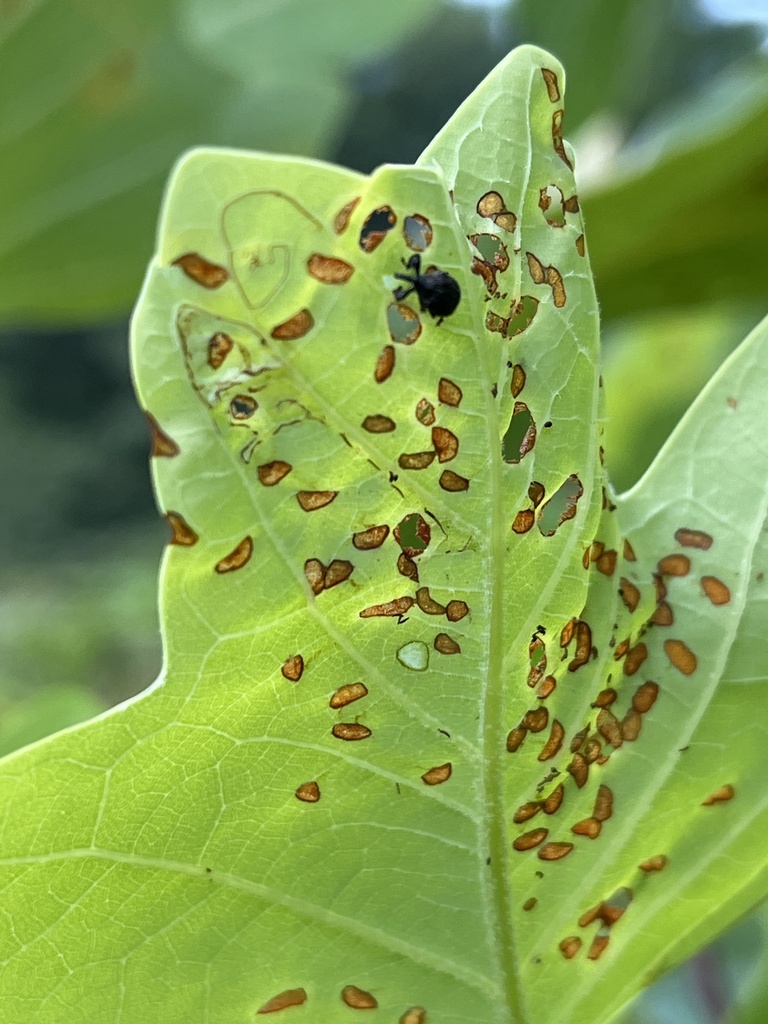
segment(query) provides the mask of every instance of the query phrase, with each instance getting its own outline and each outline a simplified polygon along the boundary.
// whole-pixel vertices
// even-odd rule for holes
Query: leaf
[[[749,557],[764,519],[757,398],[765,391],[761,331],[741,351],[668,447],[650,493],[638,487],[617,509],[602,484],[596,306],[567,146],[560,135],[564,72],[548,53],[527,46],[513,52],[474,93],[413,167],[385,166],[369,177],[313,161],[200,149],[183,158],[170,184],[159,239],[133,326],[136,387],[153,425],[154,482],[172,534],[160,582],[166,669],[154,688],[99,720],[9,757],[2,766],[4,922],[0,995],[11,1019],[90,1020],[240,1021],[271,1012],[332,1024],[366,1008],[374,1021],[575,1024],[607,1020],[647,981],[764,895],[760,846],[739,836],[739,821],[756,810],[755,717],[731,713],[744,688],[727,684],[728,704],[715,686],[739,624],[746,581],[730,572],[730,601],[711,605],[687,578],[674,579],[675,637],[702,658],[682,684],[664,654],[652,579],[659,557],[678,554],[670,528],[707,529],[717,542],[694,566],[720,579],[740,561],[722,539],[729,488],[748,502],[734,540]],[[419,307],[418,294],[393,297],[402,264],[423,252],[419,289],[439,287],[434,267],[459,284],[462,301],[442,324]],[[740,736],[726,768],[706,753],[720,744],[718,715]],[[711,455],[726,447],[717,432],[733,428],[717,485]],[[736,397],[734,420],[724,420],[721,396]],[[735,681],[747,671],[733,656],[725,669]],[[701,802],[732,783],[733,799]],[[749,644],[759,618],[749,614],[743,635]],[[682,457],[701,468],[681,479]],[[643,668],[643,643],[659,692]]]

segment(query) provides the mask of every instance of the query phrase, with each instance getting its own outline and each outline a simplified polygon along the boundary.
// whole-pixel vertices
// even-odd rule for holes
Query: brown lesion
[[[552,132],[553,148],[558,155],[569,168],[573,171],[573,166],[568,156],[564,146],[562,130],[564,115],[564,109],[559,109],[553,113],[552,120]]]
[[[361,229],[359,240],[360,248],[367,253],[371,253],[381,244],[397,222],[397,216],[391,207],[386,204],[373,210],[366,219]]]
[[[368,695],[368,690],[364,683],[359,682],[342,685],[330,696],[329,705],[332,709],[340,709]]]
[[[418,568],[415,562],[402,551],[397,560],[397,570],[401,575],[414,581],[419,582]]]
[[[416,405],[415,416],[418,422],[425,426],[432,426],[435,421],[435,410],[433,404],[423,397]]]
[[[194,282],[208,289],[215,289],[221,287],[229,278],[229,274],[226,268],[210,261],[198,253],[188,252],[172,261],[172,265],[179,268]]]
[[[271,332],[271,337],[276,340],[294,340],[304,336],[314,327],[314,320],[311,313],[308,308],[303,308],[295,314],[275,327]]]
[[[360,201],[361,197],[357,196],[344,205],[335,216],[333,222],[333,230],[338,235],[342,234],[347,229],[352,214]]]
[[[352,537],[352,542],[355,548],[359,550],[371,550],[380,547],[384,542],[388,536],[390,531],[389,526],[385,524],[381,524],[369,528],[365,530],[356,532]]]
[[[286,659],[281,668],[281,674],[287,679],[294,682],[298,682],[302,677],[304,670],[304,660],[301,654],[295,654]]]
[[[519,534],[523,534],[527,532],[533,527],[535,520],[535,512],[531,509],[525,509],[519,511],[516,515],[511,528],[514,533]]]
[[[557,812],[560,808],[563,802],[564,796],[564,787],[561,782],[547,797],[542,804],[542,808],[545,814],[551,815]]]
[[[426,1008],[415,1006],[409,1008],[399,1019],[398,1024],[426,1024],[427,1019],[426,1012]]]
[[[722,786],[717,790],[711,794],[702,802],[702,806],[711,806],[718,803],[730,801],[735,795],[735,789],[730,783]]]
[[[390,601],[372,605],[363,609],[359,613],[359,618],[388,617],[401,617],[405,615],[416,602],[411,596],[403,596]]]
[[[447,619],[452,622],[460,621],[468,614],[470,610],[467,604],[461,600],[451,600],[446,607],[445,611]]]
[[[640,602],[641,594],[638,588],[630,581],[623,576],[620,580],[620,584],[618,592],[626,608],[632,613],[636,610]]]
[[[529,831],[516,838],[512,844],[513,849],[519,852],[525,852],[538,846],[545,840],[548,834],[548,829],[544,828],[538,828]]]
[[[367,727],[360,723],[355,722],[353,723],[338,723],[332,727],[332,735],[336,738],[345,741],[359,741],[371,737],[372,731]]]
[[[595,566],[598,571],[607,576],[612,576],[616,569],[618,557],[618,552],[613,549],[609,549],[602,552],[595,561]]]
[[[374,996],[369,992],[354,985],[347,985],[342,989],[341,996],[342,1001],[348,1006],[354,1009],[377,1009],[378,1003]]]
[[[555,103],[559,101],[561,96],[557,75],[549,69],[542,67],[541,70],[544,81],[546,85],[548,95],[551,102]]]
[[[481,196],[477,203],[477,213],[482,217],[491,219],[497,226],[508,232],[514,232],[517,221],[516,215],[507,208],[505,201],[499,192],[492,190]]]
[[[214,370],[218,370],[234,347],[234,342],[232,338],[224,332],[216,332],[209,339],[207,349],[207,362],[210,368]]]
[[[564,958],[568,960],[572,959],[579,951],[582,945],[582,940],[577,936],[568,936],[560,942],[558,947]]]
[[[170,510],[166,513],[165,518],[171,530],[171,537],[170,544],[187,547],[192,546],[198,542],[200,536],[189,525],[181,514]]]
[[[526,373],[521,364],[515,364],[512,371],[510,387],[511,387],[511,392],[513,397],[517,398],[524,388],[526,381]]]
[[[470,484],[469,480],[450,470],[444,470],[439,479],[439,484],[442,489],[451,492],[459,492],[468,490]]]
[[[539,754],[537,759],[541,762],[546,761],[556,756],[559,752],[562,746],[565,734],[564,726],[556,719],[553,719],[550,729],[550,734],[542,750]]]
[[[301,508],[306,512],[311,512],[325,507],[334,501],[339,492],[337,491],[298,491],[295,496]]]
[[[562,859],[571,853],[574,848],[574,844],[567,842],[552,842],[546,844],[539,849],[537,853],[538,858],[544,861],[554,861]]]
[[[253,541],[250,536],[246,536],[232,551],[218,562],[214,567],[214,571],[218,574],[223,574],[240,569],[248,563],[253,553]]]
[[[583,836],[593,840],[599,837],[602,827],[601,823],[595,817],[589,817],[578,822],[571,827],[571,831],[576,835]]]
[[[510,753],[515,753],[521,746],[527,734],[525,727],[521,724],[516,727],[509,732],[506,741],[506,750]]]
[[[624,674],[629,676],[633,675],[637,672],[648,657],[648,650],[647,646],[644,642],[640,641],[635,646],[630,648],[627,652],[623,668]]]
[[[430,615],[442,615],[446,613],[446,607],[433,599],[430,594],[428,587],[421,587],[416,592],[416,602],[421,611]]]
[[[578,788],[583,788],[588,779],[589,767],[589,762],[581,753],[575,752],[566,770],[573,778]]]
[[[321,795],[318,783],[315,781],[310,781],[299,786],[295,792],[296,798],[303,802],[312,803],[317,803],[320,799]]]
[[[664,642],[664,649],[671,664],[686,676],[691,675],[696,671],[697,665],[697,659],[695,655],[691,650],[682,640],[676,639],[669,639]]]
[[[621,724],[613,712],[608,707],[602,707],[598,713],[596,724],[597,730],[606,742],[611,745],[614,749],[618,749],[622,744],[624,739]]]
[[[434,648],[440,653],[446,655],[456,655],[461,653],[461,648],[457,641],[445,633],[438,633],[434,639]]]
[[[592,653],[592,634],[591,627],[583,620],[576,620],[574,627],[574,631],[576,642],[576,647],[573,659],[569,662],[568,669],[569,672],[574,672],[588,663]]]
[[[354,273],[355,268],[344,260],[314,252],[307,260],[307,269],[310,276],[323,283],[335,285],[346,283]]]
[[[408,470],[422,470],[428,468],[434,460],[436,454],[434,450],[412,453],[402,453],[398,459],[398,464],[401,469]]]
[[[531,897],[524,902],[521,909],[525,912],[529,912],[536,907],[538,901],[535,897]]]
[[[641,714],[646,714],[653,706],[658,698],[659,688],[658,684],[654,681],[648,680],[642,684],[636,691],[632,699],[632,706],[634,710]]]
[[[291,464],[280,460],[276,460],[257,467],[257,473],[259,481],[262,485],[268,487],[275,486],[291,472],[293,468]]]
[[[719,606],[729,603],[731,599],[731,592],[727,585],[717,578],[713,576],[703,576],[700,580],[700,584],[703,592],[713,605]]]
[[[396,422],[389,417],[382,414],[374,414],[365,417],[361,425],[364,430],[370,433],[379,434],[391,432],[396,429]]]
[[[353,564],[346,560],[334,559],[327,567],[317,558],[306,559],[304,566],[305,576],[312,592],[317,595],[323,591],[338,585],[348,579],[354,570]]]
[[[395,364],[395,350],[393,346],[387,345],[379,355],[374,371],[374,378],[377,383],[383,383],[392,374]]]
[[[548,724],[549,714],[546,708],[539,707],[526,712],[522,721],[523,726],[532,733],[537,733],[543,731]]]
[[[645,860],[638,865],[639,869],[647,873],[659,871],[663,870],[669,861],[666,855],[654,855],[654,856]]]
[[[541,700],[545,700],[555,691],[557,683],[555,677],[551,675],[547,675],[541,682],[537,691],[537,698]]]
[[[303,1005],[307,1000],[307,992],[302,988],[296,988],[283,991],[270,999],[257,1010],[257,1014],[265,1014],[282,1010],[290,1007]]]
[[[443,427],[436,426],[432,428],[431,436],[433,445],[438,457],[438,461],[442,463],[453,460],[457,456],[459,448],[459,441],[455,434]]]
[[[531,277],[535,284],[546,284],[551,288],[555,307],[562,308],[566,303],[566,294],[562,274],[553,266],[545,266],[533,253],[525,252]]]
[[[446,763],[442,765],[433,767],[421,776],[422,781],[427,785],[433,786],[441,784],[447,781],[450,777],[452,773],[452,763]]]
[[[454,382],[447,378],[441,377],[438,386],[438,399],[440,403],[454,407],[458,407],[462,401],[463,395],[462,389]]]
[[[585,241],[585,237],[582,232],[575,240],[575,247],[579,256],[584,257],[586,252]]]
[[[690,560],[686,555],[680,554],[671,554],[659,560],[657,564],[658,571],[661,576],[683,577],[689,573],[691,566]]]
[[[684,547],[691,547],[703,550],[709,550],[713,543],[713,537],[705,532],[689,528],[679,528],[674,535],[676,541]]]
[[[481,255],[473,257],[471,268],[472,273],[483,278],[489,297],[498,297],[500,293],[498,282],[498,275],[505,272],[508,268],[510,263],[507,247],[497,235],[485,233],[477,233],[468,236],[468,239]]]
[[[164,457],[169,458],[177,456],[180,451],[178,444],[160,427],[157,421],[148,411],[146,414],[150,429],[151,441],[151,446],[150,457]]]
[[[540,801],[529,801],[518,808],[512,819],[515,824],[522,824],[529,820],[541,811],[542,806]]]

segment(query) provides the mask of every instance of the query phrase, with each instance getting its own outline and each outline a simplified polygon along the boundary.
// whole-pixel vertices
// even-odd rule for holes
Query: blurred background
[[[768,0],[333,0],[319,6],[315,0],[117,0],[0,0],[0,581],[0,754],[99,712],[148,686],[160,668],[155,577],[167,529],[155,511],[149,480],[146,421],[134,403],[128,369],[127,324],[151,251],[164,180],[178,155],[192,144],[226,145],[321,157],[367,172],[382,162],[412,162],[463,99],[511,48],[526,41],[552,50],[567,68],[566,134],[576,149],[579,191],[603,317],[609,469],[619,491],[636,482],[696,393],[733,347],[768,311]],[[768,1019],[768,961],[764,952],[768,915],[761,912],[649,991],[623,1024],[764,1024]]]

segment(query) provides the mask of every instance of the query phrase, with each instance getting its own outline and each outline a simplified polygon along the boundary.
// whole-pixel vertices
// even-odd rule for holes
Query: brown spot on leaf
[[[253,551],[253,542],[251,536],[246,536],[237,546],[233,551],[223,558],[215,565],[214,570],[217,574],[222,574],[237,570],[243,567],[251,558]]]
[[[229,413],[233,420],[240,421],[245,420],[253,416],[259,405],[254,398],[249,395],[243,394],[237,394],[231,400],[229,404]]]
[[[395,350],[393,346],[387,344],[378,357],[374,372],[374,377],[377,383],[382,383],[390,376],[394,368],[395,362]]]
[[[627,712],[622,721],[621,726],[622,736],[625,741],[631,742],[636,740],[642,728],[642,718],[639,712],[634,709],[632,709]]]
[[[355,722],[356,723],[337,723],[332,729],[333,736],[340,740],[349,741],[357,741],[369,738],[372,734],[370,729],[363,725]]]
[[[679,544],[685,547],[691,547],[703,550],[709,550],[713,542],[713,538],[705,532],[688,528],[679,528],[674,535]]]
[[[292,471],[292,466],[285,462],[277,460],[266,464],[262,465],[257,468],[258,479],[263,486],[274,486]]]
[[[227,356],[234,346],[234,341],[230,336],[223,332],[216,332],[209,338],[207,361],[209,366],[215,370],[219,369]]]
[[[593,940],[587,954],[587,958],[594,961],[599,959],[609,944],[610,936],[605,934],[598,933]]]
[[[327,284],[332,284],[336,285],[346,283],[354,272],[355,268],[344,260],[320,254],[314,252],[307,261],[307,268],[310,275],[317,280]]]
[[[596,560],[595,564],[598,571],[607,576],[612,576],[615,572],[618,556],[618,551],[611,549],[603,551]]]
[[[620,580],[619,594],[624,604],[631,613],[635,611],[639,603],[641,595],[639,589],[630,581],[623,577]]]
[[[656,855],[642,862],[638,865],[639,869],[646,872],[662,871],[668,862],[668,858],[664,855]]]
[[[426,1024],[427,1019],[426,1014],[426,1010],[422,1007],[415,1006],[408,1009],[399,1019],[399,1024]]]
[[[703,576],[700,581],[703,592],[713,605],[717,606],[727,604],[731,598],[730,590],[727,585],[717,578],[712,576]]]
[[[304,1004],[307,999],[307,992],[302,988],[297,988],[283,991],[269,1000],[257,1010],[257,1014],[265,1014],[278,1011],[293,1006],[298,1006]]]
[[[576,627],[580,620],[574,617],[568,621],[561,631],[559,642],[560,648],[567,648],[575,635]]]
[[[325,590],[329,589],[345,581],[352,574],[354,567],[352,563],[346,560],[338,560],[334,559],[330,564],[325,575]]]
[[[578,788],[582,788],[587,783],[589,768],[589,763],[583,755],[577,752],[573,756],[571,761],[567,768],[568,773],[573,777]]]
[[[524,716],[522,725],[532,733],[537,733],[543,731],[546,727],[548,723],[549,714],[546,708],[542,707],[527,711]]]
[[[384,523],[356,533],[352,535],[352,542],[355,548],[359,550],[368,550],[375,549],[381,546],[389,534],[389,526]]]
[[[431,426],[435,421],[435,413],[434,406],[426,398],[422,398],[417,404],[415,412],[416,419],[424,426]]]
[[[398,463],[399,467],[406,470],[422,470],[430,466],[435,457],[435,450],[430,451],[414,453],[404,453],[399,456]]]
[[[229,277],[228,271],[222,266],[213,263],[196,253],[187,253],[174,260],[172,265],[177,266],[191,279],[201,286],[210,289],[216,289],[225,283]]]
[[[646,681],[636,691],[632,699],[632,705],[634,709],[641,714],[645,714],[651,709],[657,698],[659,690],[658,684],[652,681]]]
[[[431,786],[443,783],[449,779],[452,773],[452,766],[450,762],[442,765],[431,768],[421,776],[422,781],[426,784]]]
[[[695,655],[683,641],[676,639],[672,639],[664,641],[664,649],[672,665],[685,675],[690,675],[697,669],[697,659]]]
[[[418,513],[408,513],[396,526],[393,532],[393,536],[405,555],[411,558],[421,555],[429,545],[431,538],[431,528],[424,518]]]
[[[329,706],[334,709],[339,709],[364,697],[368,694],[368,688],[361,682],[356,682],[341,686],[334,692],[329,701]]]
[[[510,731],[507,737],[506,746],[507,751],[511,753],[517,751],[525,738],[527,731],[523,726],[517,726],[516,728]]]
[[[598,789],[598,793],[595,802],[593,813],[594,817],[599,823],[608,820],[612,816],[613,800],[613,794],[609,787],[601,784]]]
[[[384,603],[376,604],[365,608],[359,612],[359,618],[384,617],[399,617],[406,614],[415,603],[414,599],[409,596],[404,596]]]
[[[180,514],[172,511],[167,511],[165,518],[171,530],[171,537],[170,544],[181,546],[192,546],[198,542],[199,538],[198,534],[194,531]]]
[[[629,676],[634,675],[640,668],[648,656],[648,650],[645,642],[640,642],[628,650],[623,668],[624,673]]]
[[[602,707],[597,717],[597,729],[606,741],[617,750],[623,742],[623,736],[621,727],[617,718],[611,711]]]
[[[734,786],[727,784],[721,787],[702,801],[702,806],[711,806],[718,803],[730,801],[735,795]]]
[[[325,587],[325,581],[326,567],[317,559],[312,558],[305,561],[304,567],[305,575],[312,591],[316,595],[320,593]]]
[[[600,692],[591,706],[593,707],[606,708],[613,704],[616,700],[618,695],[616,690],[612,688],[606,688]]]
[[[362,428],[370,433],[378,434],[391,432],[396,429],[396,424],[392,419],[384,415],[378,414],[366,416],[362,423]]]
[[[353,985],[346,985],[341,993],[342,1001],[348,1006],[355,1009],[376,1009],[378,1006],[378,1002],[372,994]]]
[[[582,620],[577,620],[575,625],[576,645],[576,649],[574,657],[568,665],[568,672],[574,672],[588,663],[592,652],[592,632],[590,626]]]
[[[573,834],[585,836],[591,839],[595,839],[599,837],[601,830],[601,822],[593,817],[589,817],[578,822],[570,828]]]
[[[438,633],[434,639],[434,648],[440,653],[447,655],[455,655],[461,653],[461,647],[455,640],[445,633]]]
[[[556,687],[556,681],[554,677],[548,674],[544,679],[539,686],[537,693],[537,698],[541,700],[547,699],[554,691]]]
[[[469,480],[457,474],[451,470],[444,470],[439,479],[439,484],[441,488],[449,492],[458,492],[468,490],[470,482]]]
[[[508,210],[501,194],[495,191],[489,191],[479,199],[476,208],[479,215],[491,219],[497,226],[511,233],[515,230],[517,219],[515,214]]]
[[[512,844],[514,851],[523,852],[532,849],[541,844],[548,835],[548,829],[544,828],[538,828],[525,833],[514,840]]]
[[[659,560],[657,567],[660,574],[668,576],[681,577],[686,575],[690,570],[691,565],[690,560],[686,555],[680,554],[671,554]]]
[[[623,556],[626,561],[636,562],[636,556],[633,548],[629,540],[625,539],[623,543]]]
[[[550,101],[554,103],[560,101],[560,91],[557,76],[554,72],[542,66],[541,70],[546,86]]]
[[[540,801],[530,801],[520,806],[513,817],[513,823],[520,824],[529,820],[542,810]]]
[[[150,453],[151,457],[174,457],[178,455],[180,450],[178,445],[168,434],[164,432],[155,419],[150,413],[146,413],[147,419],[149,423],[151,435],[151,449]]]
[[[309,803],[315,803],[319,801],[321,796],[319,787],[317,781],[310,781],[299,786],[295,792],[295,796],[301,801]]]
[[[542,807],[546,814],[551,815],[557,812],[562,804],[564,796],[564,787],[561,782],[543,802]]]
[[[667,595],[667,588],[661,576],[657,573],[653,573],[654,589],[655,589],[657,602],[659,602],[665,599]]]
[[[281,672],[284,677],[290,681],[297,682],[300,680],[304,670],[304,659],[299,653],[290,657],[286,660],[281,668]]]
[[[314,320],[309,310],[304,308],[285,321],[275,327],[271,332],[271,337],[276,340],[294,340],[305,335],[311,330],[314,325]]]
[[[570,854],[574,847],[573,843],[563,842],[552,842],[546,844],[539,849],[537,855],[541,860],[548,861],[555,861],[561,859]]]
[[[537,900],[534,896],[525,901],[522,907],[523,911],[527,912],[531,910],[537,905]]]
[[[443,463],[452,460],[458,454],[459,446],[459,440],[452,432],[442,427],[433,427],[431,434],[433,444],[438,456],[438,462]]]
[[[398,572],[402,575],[416,582],[419,582],[418,569],[416,563],[403,552],[398,556],[397,565]]]
[[[564,958],[568,960],[572,959],[578,952],[582,945],[582,940],[576,936],[569,936],[561,941],[558,947]]]
[[[563,141],[562,130],[562,125],[564,116],[564,112],[561,108],[553,113],[552,122],[552,137],[554,150],[567,166],[572,170],[573,166],[566,152]]]
[[[510,386],[513,397],[517,397],[522,391],[526,382],[526,373],[521,364],[515,364],[512,371]]]
[[[533,504],[534,510],[541,503],[545,495],[545,488],[540,482],[533,480],[528,487],[528,496]]]
[[[427,614],[436,615],[443,615],[446,611],[446,607],[436,601],[430,596],[428,587],[420,587],[416,593],[416,602],[421,610]]]
[[[314,511],[322,508],[332,503],[339,492],[337,491],[298,491],[295,496],[300,506],[306,512]]]
[[[464,601],[458,600],[451,600],[446,607],[446,616],[449,621],[454,622],[459,621],[469,613],[469,607]]]
[[[585,248],[585,240],[583,232],[577,237],[575,241],[575,245],[577,252],[579,256],[584,257],[586,249]]]
[[[566,303],[566,296],[562,274],[553,266],[544,266],[538,258],[532,253],[526,252],[529,270],[535,284],[548,284],[552,291],[554,305],[558,308],[562,308]]]
[[[460,405],[463,395],[462,389],[452,381],[444,377],[440,379],[438,386],[438,398],[441,403],[454,407],[458,407]]]
[[[552,758],[558,753],[562,746],[565,733],[564,728],[558,720],[554,719],[552,723],[549,736],[542,750],[538,756],[538,760],[542,762]]]
[[[333,229],[336,234],[342,234],[348,226],[351,215],[360,201],[359,195],[343,206],[335,216],[333,222]]]
[[[515,517],[512,526],[512,531],[518,534],[523,534],[527,532],[533,527],[535,519],[535,514],[533,510],[528,510],[524,509],[519,511]]]
[[[360,248],[367,253],[374,251],[381,243],[396,224],[397,218],[392,208],[386,204],[370,212],[363,225],[359,237]]]

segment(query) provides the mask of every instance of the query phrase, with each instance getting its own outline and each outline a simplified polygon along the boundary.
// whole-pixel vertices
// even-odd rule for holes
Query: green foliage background
[[[145,427],[128,385],[125,322],[151,251],[162,185],[177,154],[191,144],[224,144],[326,157],[366,172],[383,161],[411,161],[486,72],[517,42],[535,42],[553,51],[569,70],[567,133],[577,150],[580,193],[603,318],[609,466],[619,490],[636,480],[687,405],[732,347],[765,312],[768,140],[761,127],[768,112],[768,69],[756,28],[708,23],[692,3],[657,0],[521,1],[484,10],[423,0],[364,6],[338,0],[319,13],[310,0],[290,0],[259,16],[246,0],[205,6],[200,0],[108,5],[17,0],[0,11],[0,313],[3,329],[0,357],[0,471],[6,484],[0,519],[4,541],[0,555],[0,749],[6,751],[83,718],[143,688],[159,668],[154,579],[165,531],[156,518],[147,479]],[[764,925],[757,919],[735,938],[647,999],[636,1020],[657,1020],[676,1006],[677,1020],[712,1021],[746,979],[739,942],[759,946]]]

